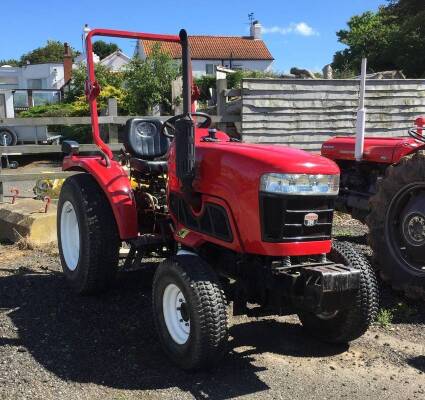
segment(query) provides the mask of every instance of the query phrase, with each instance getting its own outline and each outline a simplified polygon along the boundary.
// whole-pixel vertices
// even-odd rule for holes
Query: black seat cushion
[[[160,120],[156,119],[148,119],[134,118],[127,121],[123,139],[126,150],[134,157],[144,159],[152,160],[165,155],[168,150],[170,143],[169,139],[160,133],[160,131],[162,124]]]
[[[148,174],[157,175],[167,173],[168,169],[167,161],[162,160],[158,161],[153,161],[136,158],[130,158],[130,168],[135,171],[139,173],[144,175]]]

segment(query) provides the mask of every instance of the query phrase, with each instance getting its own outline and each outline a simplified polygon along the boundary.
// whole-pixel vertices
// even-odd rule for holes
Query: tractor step
[[[158,234],[144,234],[135,239],[129,242],[130,248],[127,255],[123,266],[123,270],[128,270],[136,266],[140,266],[142,261],[143,256],[151,251],[155,251],[166,244],[162,236]]]

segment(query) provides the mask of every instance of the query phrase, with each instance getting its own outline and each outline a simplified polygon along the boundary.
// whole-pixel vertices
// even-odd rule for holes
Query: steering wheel
[[[418,129],[412,128],[413,129],[409,129],[408,132],[411,137],[418,141],[425,143],[425,136],[422,136],[424,135],[418,133]]]
[[[174,138],[175,130],[175,122],[180,119],[190,115],[191,117],[196,116],[205,118],[205,121],[197,124],[197,127],[202,128],[207,128],[212,124],[212,120],[210,115],[202,112],[192,112],[190,113],[177,115],[170,118],[163,123],[159,132],[168,138]],[[172,135],[166,131],[166,128],[169,128],[173,133]]]

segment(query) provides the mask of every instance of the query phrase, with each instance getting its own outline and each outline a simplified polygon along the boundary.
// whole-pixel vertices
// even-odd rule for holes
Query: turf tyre
[[[349,243],[334,241],[328,258],[334,262],[344,264],[360,270],[360,287],[354,294],[354,298],[352,304],[347,309],[339,310],[333,317],[325,318],[319,316],[311,312],[303,311],[298,313],[299,318],[303,326],[309,333],[325,342],[342,344],[347,343],[358,338],[364,334],[375,319],[378,311],[379,303],[379,292],[377,280],[375,272],[363,255],[358,253]]]
[[[226,352],[228,336],[226,300],[217,276],[211,267],[201,258],[195,255],[176,255],[162,262],[156,272],[153,284],[153,313],[155,326],[164,350],[171,360],[185,370],[203,370],[212,368],[217,364]],[[177,286],[184,297],[190,324],[190,330],[187,339],[184,343],[177,343],[171,335],[165,319],[165,295],[167,288],[173,285]]]
[[[75,291],[80,294],[93,294],[103,292],[109,288],[114,281],[118,265],[120,241],[114,216],[107,198],[92,176],[82,173],[67,178],[62,187],[59,199],[57,225],[59,251],[63,272],[65,276]],[[67,257],[65,245],[67,239],[63,236],[66,229],[62,227],[62,220],[65,216],[64,206],[73,208],[78,225],[79,248],[77,259],[72,265]]]

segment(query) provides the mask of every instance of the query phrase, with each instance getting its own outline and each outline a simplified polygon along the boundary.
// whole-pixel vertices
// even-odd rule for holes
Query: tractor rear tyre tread
[[[408,269],[403,266],[401,261],[392,256],[389,250],[389,244],[386,240],[385,229],[386,214],[392,199],[403,187],[414,182],[425,182],[425,151],[419,151],[401,159],[400,162],[387,168],[386,175],[384,179],[379,183],[378,192],[370,200],[370,213],[366,219],[366,222],[369,228],[369,244],[373,251],[375,268],[377,269],[382,280],[391,285],[394,290],[403,292],[407,297],[415,299],[425,299],[425,274],[421,277],[409,273]]]
[[[379,291],[377,279],[374,271],[363,255],[358,253],[349,243],[333,241],[332,248],[329,258],[334,262],[348,265],[361,271],[360,280],[360,286],[351,305],[347,309],[338,311],[335,316],[328,318],[321,318],[313,313],[309,312],[299,312],[299,318],[305,328],[313,335],[326,342],[333,343],[347,343],[358,338],[363,335],[374,321],[377,315],[379,306]]]
[[[186,370],[206,370],[214,367],[221,359],[226,352],[228,339],[226,298],[220,286],[217,275],[211,267],[201,258],[195,255],[176,255],[164,261],[158,268],[155,275],[153,285],[153,304],[154,322],[163,348],[171,360]],[[166,286],[171,283],[178,286],[183,293],[186,301],[189,305],[190,323],[190,332],[187,341],[183,344],[177,344],[172,338],[165,323],[163,307],[163,297]]]
[[[58,219],[57,224],[59,252],[64,273],[73,288],[80,294],[95,294],[103,292],[111,286],[115,279],[119,258],[120,239],[112,210],[105,195],[92,176],[86,173],[82,173],[67,178],[62,187],[58,205]],[[80,239],[80,249],[78,263],[74,271],[68,268],[64,258],[61,242],[61,211],[65,201],[71,202],[74,207],[78,220]]]

